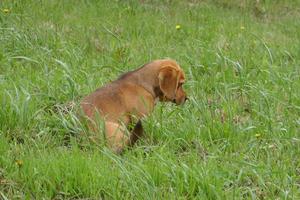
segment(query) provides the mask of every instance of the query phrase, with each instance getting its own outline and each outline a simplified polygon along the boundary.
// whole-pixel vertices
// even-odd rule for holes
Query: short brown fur
[[[175,61],[168,59],[161,60],[156,60],[147,64],[136,70],[123,74],[116,80],[98,89],[83,99],[81,103],[81,107],[88,118],[93,122],[97,112],[105,122],[105,132],[108,145],[114,152],[119,153],[123,151],[125,147],[133,145],[143,134],[143,129],[141,119],[152,112],[157,100],[164,101],[171,101],[179,105],[184,103],[187,98],[182,86],[185,81],[185,75],[183,71]],[[90,129],[96,133],[99,132],[91,122],[89,125]],[[129,125],[137,123],[133,129],[130,131]],[[128,134],[126,133],[132,131]]]

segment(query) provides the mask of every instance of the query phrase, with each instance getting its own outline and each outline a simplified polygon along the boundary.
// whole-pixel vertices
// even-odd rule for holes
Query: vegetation
[[[129,1],[77,1],[63,0],[41,1],[29,0],[23,1],[5,0],[0,2],[0,173],[0,199],[195,199],[300,199],[300,193],[300,33],[300,0],[277,1],[265,0],[248,1],[244,0],[161,1],[157,0]],[[186,72],[187,80],[185,87],[191,99],[183,106],[159,103],[151,116],[144,120],[146,135],[138,144],[120,156],[113,154],[101,144],[96,143],[89,139],[89,134],[78,119],[75,111],[64,112],[67,102],[79,102],[81,98],[107,82],[114,79],[123,72],[134,69],[151,60],[166,57],[176,59]]]

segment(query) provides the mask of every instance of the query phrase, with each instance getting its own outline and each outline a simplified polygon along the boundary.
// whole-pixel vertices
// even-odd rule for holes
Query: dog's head
[[[160,89],[163,94],[160,98],[161,101],[171,101],[179,105],[183,104],[187,99],[187,97],[186,93],[183,89],[183,85],[185,82],[185,75],[183,71],[178,64],[177,64],[173,62],[168,62],[161,66],[161,67],[158,74],[159,86]]]

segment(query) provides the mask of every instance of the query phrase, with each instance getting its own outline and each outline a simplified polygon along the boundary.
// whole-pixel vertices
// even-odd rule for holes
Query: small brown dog
[[[183,71],[175,61],[168,59],[164,59],[162,60],[156,60],[145,65],[140,68],[122,75],[116,80],[98,89],[94,92],[83,99],[81,106],[85,115],[92,121],[89,125],[93,132],[99,132],[96,127],[95,122],[96,113],[98,113],[104,121],[105,127],[105,134],[108,144],[114,152],[119,153],[128,145],[133,145],[143,133],[143,128],[140,119],[149,114],[153,110],[154,106],[158,100],[163,101],[171,101],[179,105],[184,103],[187,99],[186,94],[182,87],[185,81],[185,75]],[[136,124],[133,129],[134,130],[130,130],[130,125]]]

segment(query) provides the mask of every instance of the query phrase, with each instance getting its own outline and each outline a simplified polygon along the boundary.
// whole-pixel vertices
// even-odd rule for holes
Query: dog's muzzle
[[[178,105],[181,105],[185,103],[188,99],[188,97],[184,97],[184,100],[182,100],[179,102],[176,101],[176,99],[173,99],[172,102]]]

